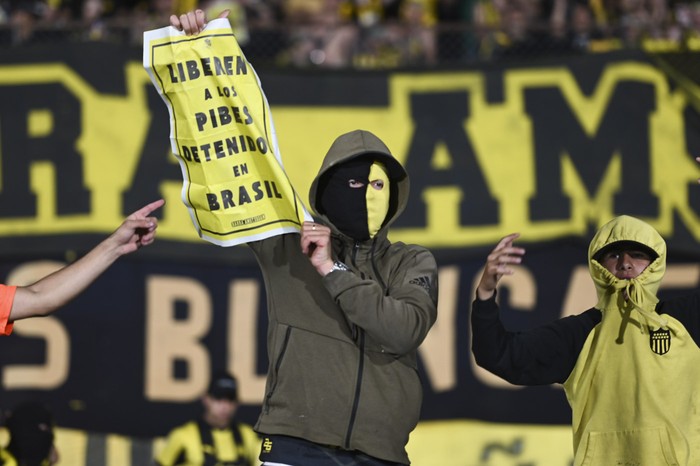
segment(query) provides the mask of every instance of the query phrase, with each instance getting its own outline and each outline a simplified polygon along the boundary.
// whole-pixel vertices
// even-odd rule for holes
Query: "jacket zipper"
[[[364,330],[360,330],[359,360],[358,369],[358,379],[356,384],[353,404],[351,413],[346,434],[344,448],[350,450],[350,442],[359,404],[363,373],[364,359],[364,355],[365,335]]]
[[[351,262],[354,267],[357,268],[356,260],[358,251],[359,251],[360,246],[360,242],[356,241],[353,246],[352,252],[351,255]]]
[[[365,335],[364,331],[353,323],[353,337],[356,338],[359,329],[359,349],[357,380],[354,394],[353,403],[345,439],[345,448],[350,449],[350,442],[359,405],[359,401],[362,383],[364,360],[364,355]],[[356,257],[360,247],[360,244],[357,240],[353,245],[351,256],[351,264],[357,269]],[[360,276],[364,279],[364,273],[360,272]]]

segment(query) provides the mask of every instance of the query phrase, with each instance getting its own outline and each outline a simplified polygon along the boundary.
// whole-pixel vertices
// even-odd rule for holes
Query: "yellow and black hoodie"
[[[433,255],[424,247],[390,242],[387,237],[388,226],[404,210],[408,194],[408,180],[406,172],[377,137],[366,131],[357,130],[340,136],[332,145],[311,188],[311,207],[317,212],[319,180],[329,169],[359,157],[370,155],[385,164],[392,188],[387,219],[375,237],[364,241],[354,241],[331,225],[334,257],[345,263],[351,270],[332,272],[322,278],[302,252],[299,234],[285,234],[249,244],[259,263],[265,281],[268,310],[268,352],[270,360],[262,411],[255,429],[264,436],[261,459],[284,464],[298,464],[286,458],[298,443],[292,445],[275,435],[304,440],[329,448],[328,452],[359,452],[390,464],[409,464],[405,446],[418,421],[422,399],[422,388],[417,367],[417,350],[437,318],[437,266]],[[316,463],[306,459],[297,463],[307,466]],[[285,452],[277,457],[278,448]]]
[[[527,385],[562,383],[572,410],[575,465],[677,465],[688,466],[700,464],[700,347],[700,298],[698,294],[659,303],[656,294],[665,271],[666,249],[664,240],[651,226],[633,217],[621,216],[604,225],[593,238],[589,248],[589,268],[599,297],[596,307],[576,316],[567,317],[530,331],[513,333],[505,330],[499,319],[495,297],[487,301],[475,300],[472,313],[472,347],[478,364],[512,383]],[[618,279],[593,258],[598,251],[618,241],[633,241],[653,250],[657,258],[635,279]]]

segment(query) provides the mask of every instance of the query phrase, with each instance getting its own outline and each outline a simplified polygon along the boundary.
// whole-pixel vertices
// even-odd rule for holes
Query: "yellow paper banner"
[[[188,36],[172,27],[145,32],[143,64],[169,110],[171,149],[181,165],[183,177],[182,199],[201,238],[221,246],[229,246],[299,230],[302,220],[311,218],[296,194],[284,171],[269,106],[257,75],[242,53],[227,19],[217,19],[209,23],[203,32],[195,36]]]

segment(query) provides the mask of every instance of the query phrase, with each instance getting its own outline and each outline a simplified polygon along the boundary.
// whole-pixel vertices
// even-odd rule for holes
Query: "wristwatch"
[[[328,273],[330,273],[336,271],[348,271],[349,269],[343,262],[339,261],[335,261],[332,268],[330,269]]]

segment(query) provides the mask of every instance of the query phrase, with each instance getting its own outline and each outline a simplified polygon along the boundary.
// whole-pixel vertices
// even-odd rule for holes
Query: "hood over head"
[[[590,243],[588,252],[589,270],[594,282],[598,297],[598,303],[597,308],[603,310],[617,306],[620,294],[625,292],[635,307],[645,313],[653,313],[658,300],[656,294],[665,272],[666,264],[666,243],[659,233],[650,225],[643,221],[630,216],[623,215],[613,219],[600,228]],[[606,251],[616,246],[624,245],[629,247],[628,243],[636,243],[640,249],[649,253],[652,258],[651,262],[639,276],[631,279],[619,279],[610,272],[598,261]]]
[[[404,209],[407,201],[409,185],[407,173],[403,167],[393,156],[387,147],[376,135],[364,130],[355,130],[339,136],[333,143],[327,153],[318,174],[312,183],[309,196],[310,207],[319,215],[336,231],[356,240],[364,241],[377,234],[382,234]],[[383,208],[377,208],[376,204],[387,200],[374,197],[367,184],[371,172],[385,175],[388,179],[389,194],[385,217],[375,228],[371,228],[379,210],[383,213]],[[365,189],[347,189],[347,179],[356,179],[365,183]]]

